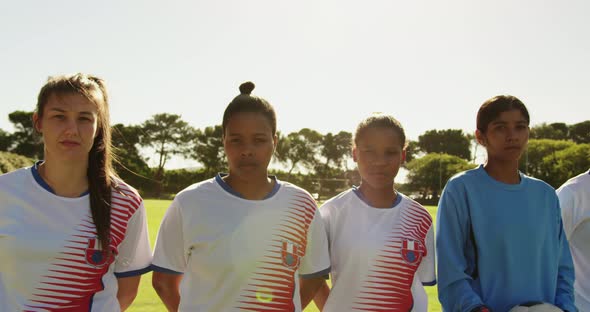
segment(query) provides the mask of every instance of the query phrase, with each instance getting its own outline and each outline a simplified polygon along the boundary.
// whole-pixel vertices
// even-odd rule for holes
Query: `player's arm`
[[[181,207],[177,195],[167,211],[161,223],[155,245],[152,266],[153,273],[152,278],[152,286],[166,307],[170,311],[178,311],[180,300],[180,284],[188,261],[183,232],[182,214],[180,213]]]
[[[438,262],[438,296],[444,311],[454,311],[468,312],[477,307],[485,305],[469,283],[474,278],[466,272],[474,272],[475,265],[473,245],[468,243],[470,239],[470,225],[466,201],[457,200],[463,196],[453,194],[454,190],[452,186],[446,185],[440,200],[437,214],[436,239],[436,247]]]
[[[141,275],[151,271],[150,265],[152,257],[147,226],[147,220],[145,208],[142,201],[129,220],[127,226],[124,239],[119,246],[118,253],[114,267],[114,274],[117,279],[118,288],[117,293],[117,297],[122,311],[126,310],[132,303],[137,296]]]
[[[314,302],[317,307],[322,312],[330,292],[330,289],[325,279],[324,280],[318,289],[313,299]]]
[[[155,271],[154,270],[152,277],[152,285],[158,295],[168,310],[169,311],[178,311],[180,300],[180,295],[179,286],[182,279],[183,274],[173,274]]]
[[[125,311],[129,307],[136,297],[138,292],[138,287],[140,282],[141,274],[136,276],[117,278],[118,286],[117,298],[121,307],[121,311]]]
[[[325,283],[325,279],[321,276],[316,277],[312,277],[308,278],[300,277],[300,289],[301,305],[303,309],[309,304],[316,294],[321,285]]]
[[[330,259],[328,251],[328,242],[325,228],[319,212],[316,207],[316,210],[307,233],[307,243],[305,256],[302,258],[302,262],[299,268],[300,294],[302,309],[306,307],[313,298],[320,287],[325,281],[324,277],[330,273]]]

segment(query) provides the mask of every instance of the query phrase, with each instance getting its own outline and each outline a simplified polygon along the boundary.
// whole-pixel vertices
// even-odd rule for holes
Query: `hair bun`
[[[254,90],[255,86],[254,82],[248,81],[243,83],[239,86],[240,93],[250,95],[253,90]]]

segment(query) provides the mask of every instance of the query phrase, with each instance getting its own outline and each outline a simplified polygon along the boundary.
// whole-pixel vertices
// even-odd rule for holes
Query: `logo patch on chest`
[[[405,261],[410,264],[417,264],[421,262],[422,257],[426,255],[426,250],[424,246],[420,241],[412,240],[403,240],[402,242],[401,255],[404,260]]]
[[[281,253],[283,265],[290,268],[295,268],[299,266],[300,258],[301,250],[302,252],[301,246],[292,242],[287,240],[283,240],[282,243]]]
[[[93,237],[88,239],[88,244],[85,250],[85,259],[88,264],[96,268],[100,268],[112,262],[111,260],[115,252],[113,249],[109,257],[105,251],[103,251],[100,242],[97,237]]]

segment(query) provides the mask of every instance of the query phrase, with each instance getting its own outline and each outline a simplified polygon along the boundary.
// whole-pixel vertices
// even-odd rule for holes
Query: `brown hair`
[[[98,238],[102,246],[103,251],[110,253],[109,242],[111,218],[111,209],[112,187],[117,186],[114,178],[116,174],[112,166],[113,155],[112,153],[110,119],[109,113],[108,96],[104,81],[98,77],[80,73],[51,77],[39,92],[36,110],[37,115],[41,118],[44,112],[44,107],[52,95],[78,94],[83,96],[96,105],[97,109],[97,133],[92,147],[88,155],[88,165],[87,174],[89,187],[90,207],[92,218],[95,225]]]
[[[364,131],[370,128],[383,128],[392,129],[396,133],[397,133],[400,139],[402,149],[406,147],[406,139],[405,132],[400,122],[393,117],[393,116],[381,114],[377,114],[370,116],[361,121],[357,127],[353,138],[353,142],[356,147],[359,138],[364,132]]]
[[[276,114],[274,109],[270,103],[261,97],[251,95],[251,93],[255,87],[253,82],[248,81],[241,84],[239,88],[240,94],[233,99],[226,108],[224,112],[222,124],[223,136],[225,136],[226,127],[231,117],[236,113],[247,112],[259,113],[265,116],[269,122],[271,126],[273,137],[276,133]]]
[[[485,133],[489,124],[497,118],[501,113],[512,110],[519,110],[522,114],[527,122],[527,125],[530,124],[530,118],[528,110],[522,101],[515,96],[507,95],[498,95],[485,101],[478,110],[476,122],[477,129],[483,133]]]

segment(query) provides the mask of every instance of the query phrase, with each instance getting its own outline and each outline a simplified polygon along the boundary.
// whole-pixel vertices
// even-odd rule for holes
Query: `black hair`
[[[261,97],[251,95],[251,93],[255,87],[255,83],[248,81],[241,84],[239,88],[240,94],[233,99],[226,108],[224,112],[222,124],[223,135],[225,135],[225,131],[230,118],[237,113],[250,112],[259,113],[265,116],[271,125],[273,135],[276,135],[276,114],[274,109],[270,103]]]
[[[524,117],[528,126],[530,123],[530,118],[528,110],[522,101],[515,96],[507,95],[497,95],[485,101],[478,110],[476,123],[477,129],[483,133],[485,133],[489,124],[497,118],[501,113],[512,110],[519,110]]]
[[[383,128],[392,129],[396,133],[397,133],[400,139],[402,149],[406,147],[406,139],[405,132],[400,122],[392,116],[388,115],[381,114],[377,114],[368,117],[361,121],[357,127],[354,136],[353,140],[355,147],[358,142],[358,138],[363,134],[366,129],[373,128]]]

